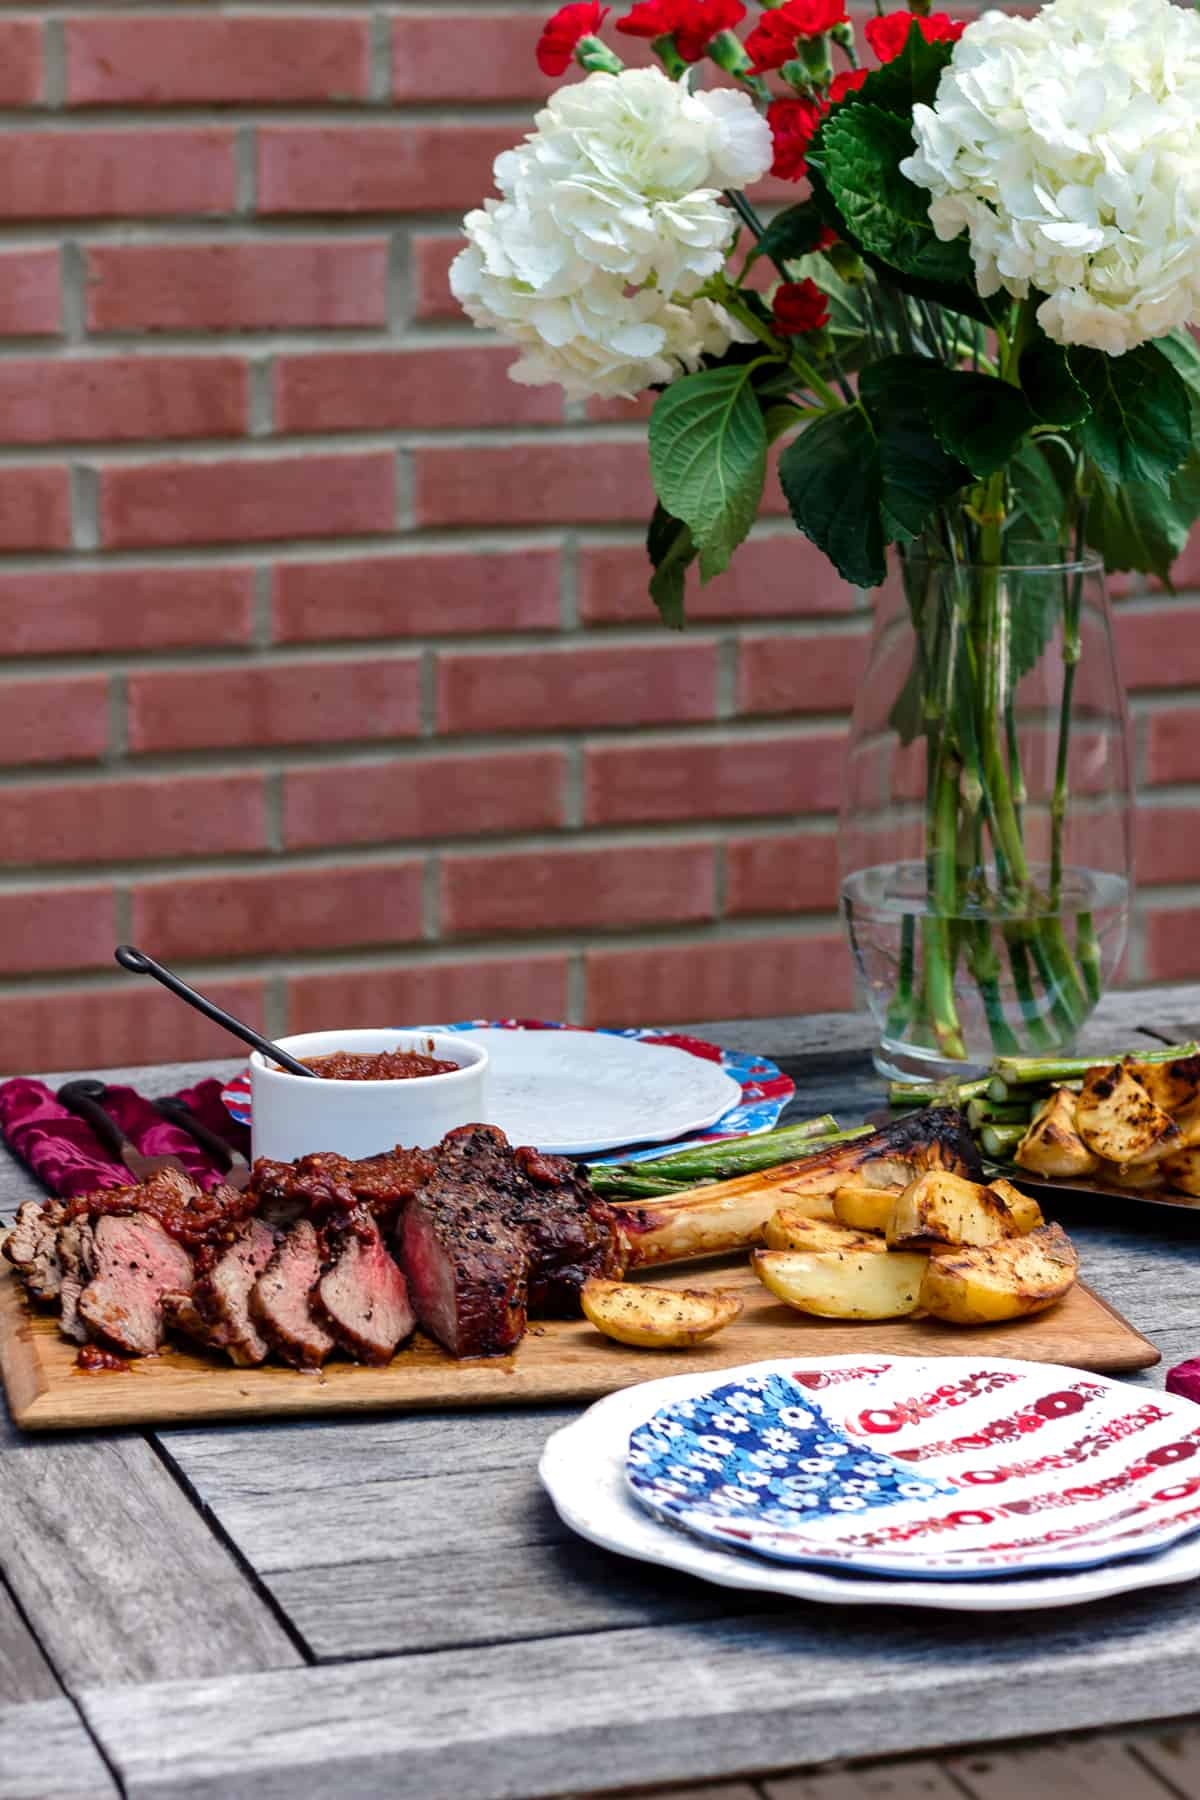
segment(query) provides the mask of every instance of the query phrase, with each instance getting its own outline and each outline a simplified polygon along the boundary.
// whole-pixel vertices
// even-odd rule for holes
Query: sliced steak
[[[82,1293],[92,1278],[96,1262],[93,1230],[83,1217],[70,1219],[59,1229],[57,1249],[61,1267],[60,1304],[60,1330],[71,1341],[82,1344],[88,1341],[88,1330],[78,1311]]]
[[[358,1207],[343,1223],[330,1225],[325,1232],[329,1264],[313,1295],[313,1308],[348,1353],[366,1363],[385,1364],[414,1329],[415,1320],[404,1275],[384,1245],[378,1225],[366,1207]]]
[[[286,1360],[299,1367],[318,1368],[334,1348],[335,1339],[313,1315],[309,1298],[322,1272],[317,1229],[305,1218],[292,1226],[253,1287],[250,1300],[250,1312],[266,1338]]]
[[[166,1293],[190,1289],[194,1269],[188,1253],[150,1213],[103,1214],[93,1226],[95,1273],[79,1299],[79,1315],[90,1332],[114,1348],[130,1355],[150,1355],[158,1350],[163,1340],[165,1323],[162,1301]]]
[[[507,1219],[507,1196],[495,1179],[510,1152],[502,1132],[482,1125],[449,1134],[438,1151],[436,1172],[404,1210],[401,1227],[401,1258],[418,1322],[456,1357],[504,1353],[515,1347],[525,1332],[529,1254],[523,1231]]]
[[[167,1330],[189,1337],[205,1347],[224,1347],[223,1328],[215,1329],[197,1306],[194,1291],[175,1290],[163,1294],[161,1303]]]
[[[66,1215],[66,1209],[59,1201],[52,1200],[45,1203],[26,1201],[18,1210],[13,1228],[3,1245],[4,1254],[21,1275],[30,1294],[39,1301],[48,1302],[57,1299],[61,1293],[62,1267],[58,1249],[58,1229]]]
[[[512,1206],[509,1216],[523,1228],[529,1248],[529,1313],[531,1317],[578,1317],[582,1284],[592,1275],[612,1280],[623,1273],[623,1258],[618,1241],[615,1216],[607,1204],[592,1192],[585,1173],[570,1160],[522,1147],[512,1153],[519,1179],[509,1182]]]
[[[275,1231],[261,1219],[252,1217],[198,1285],[198,1299],[201,1308],[213,1322],[221,1343],[234,1363],[240,1366],[252,1366],[263,1363],[271,1346],[258,1329],[250,1314],[250,1298],[256,1283],[271,1261],[278,1243]]]

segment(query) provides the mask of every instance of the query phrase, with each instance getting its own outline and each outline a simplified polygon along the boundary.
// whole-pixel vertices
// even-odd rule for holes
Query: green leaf
[[[1114,483],[1145,482],[1165,488],[1192,448],[1192,410],[1189,388],[1168,357],[1149,342],[1115,358],[1095,349],[1076,350],[1071,356],[1071,370],[1090,400],[1092,411],[1079,428],[1081,442],[1106,479]]]
[[[864,251],[903,273],[945,287],[962,286],[973,292],[974,272],[967,241],[962,236],[945,243],[938,238],[929,219],[929,195],[901,174],[899,164],[915,148],[910,122],[879,107],[862,103],[835,109],[822,124],[814,163],[852,234]]]
[[[1090,504],[1087,522],[1088,544],[1101,554],[1109,571],[1130,570],[1154,574],[1171,588],[1171,568],[1186,546],[1200,512],[1200,450],[1194,450],[1182,466],[1172,477],[1166,491],[1154,484],[1134,482],[1112,485],[1099,478]]]
[[[1039,330],[1020,357],[1019,372],[1021,388],[1032,411],[1041,422],[1068,429],[1081,424],[1091,410],[1090,399],[1072,372],[1066,349],[1048,338]]]
[[[1025,396],[1017,389],[991,376],[965,371],[954,371],[937,364],[929,366],[927,407],[932,426],[942,447],[981,480],[1006,467],[1037,422]]]
[[[765,256],[777,265],[806,256],[814,250],[824,228],[824,222],[811,200],[788,208],[777,215],[754,246],[747,261],[747,267],[760,257]]]
[[[1031,542],[1059,544],[1062,538],[1067,499],[1056,477],[1044,443],[1031,440],[1019,448],[1010,465],[1009,474],[1011,498],[1009,535]],[[1023,520],[1027,529],[1016,529]]]
[[[683,630],[685,623],[685,591],[687,570],[696,557],[696,551],[689,527],[658,504],[652,517],[647,535],[647,549],[654,571],[649,586],[650,594],[664,623],[675,630]]]
[[[863,409],[855,407],[827,415],[807,427],[783,452],[779,466],[781,484],[797,527],[821,549],[844,579],[865,589],[880,585],[886,577],[886,548],[881,520],[882,481],[876,436]]]
[[[764,485],[768,444],[762,414],[752,379],[755,363],[703,371],[672,384],[657,401],[649,426],[650,463],[656,491],[665,510],[689,527],[699,556],[703,582],[724,570],[756,519]]]
[[[859,379],[860,394],[876,430],[883,528],[888,541],[911,541],[920,535],[935,509],[970,482],[970,470],[942,447],[929,420],[930,375],[940,373],[941,366],[921,357],[892,356],[864,368]]]
[[[947,41],[927,42],[919,29],[911,29],[902,52],[890,62],[871,72],[861,88],[849,91],[840,104],[868,103],[910,120],[915,103],[933,105],[942,73],[951,61],[955,44]]]
[[[1171,363],[1188,387],[1192,402],[1196,432],[1200,435],[1200,346],[1190,329],[1181,326],[1162,338],[1155,340],[1159,350]]]

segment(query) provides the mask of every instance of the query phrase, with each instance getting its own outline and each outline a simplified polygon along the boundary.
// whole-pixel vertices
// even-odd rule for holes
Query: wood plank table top
[[[977,1748],[1040,1734],[1179,1720],[1196,1708],[1200,1585],[1183,1586],[1036,1617],[826,1609],[722,1590],[603,1553],[566,1532],[536,1483],[536,1463],[545,1438],[579,1408],[537,1408],[26,1437],[0,1416],[0,1800],[128,1796],[133,1800],[524,1800],[674,1786],[679,1800],[716,1781],[710,1800],[835,1800],[1051,1793],[1200,1796],[1196,1740],[1180,1731],[999,1755]],[[1072,1209],[1061,1215],[1080,1245],[1088,1280],[1163,1351],[1162,1365],[1133,1380],[1154,1388],[1174,1363],[1200,1350],[1200,1220],[1188,1213]],[[851,1121],[881,1104],[865,1020],[836,1017],[690,1025],[689,1031],[781,1060],[797,1080],[796,1114],[832,1110]],[[1089,1026],[1084,1045],[1117,1047],[1200,1032],[1200,987],[1110,998]],[[150,1094],[166,1093],[233,1063],[108,1072]],[[37,1190],[31,1177],[0,1151],[0,1218]]]

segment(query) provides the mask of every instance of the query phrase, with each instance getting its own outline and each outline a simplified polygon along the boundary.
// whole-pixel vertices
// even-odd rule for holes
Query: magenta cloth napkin
[[[69,1198],[96,1190],[129,1185],[134,1180],[128,1170],[107,1152],[87,1123],[59,1104],[50,1088],[37,1080],[17,1078],[0,1083],[0,1131],[12,1151],[33,1170],[46,1188],[57,1197]],[[161,1117],[150,1103],[129,1087],[109,1087],[103,1103],[138,1150],[148,1155],[176,1155],[203,1188],[209,1189],[219,1184],[222,1172],[187,1133]],[[232,1147],[249,1154],[249,1132],[230,1118],[220,1099],[221,1083],[211,1078],[175,1095]]]
[[[1167,1375],[1165,1385],[1167,1391],[1200,1403],[1200,1358],[1192,1358],[1173,1368]]]

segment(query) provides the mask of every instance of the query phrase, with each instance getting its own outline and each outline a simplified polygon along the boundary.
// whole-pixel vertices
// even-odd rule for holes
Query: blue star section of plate
[[[953,1494],[950,1485],[917,1475],[901,1463],[853,1441],[832,1423],[804,1389],[784,1376],[772,1374],[731,1383],[703,1397],[666,1407],[631,1434],[625,1474],[637,1497],[652,1510],[677,1517],[700,1512],[714,1518],[749,1521],[762,1528],[794,1530],[801,1522]]]

